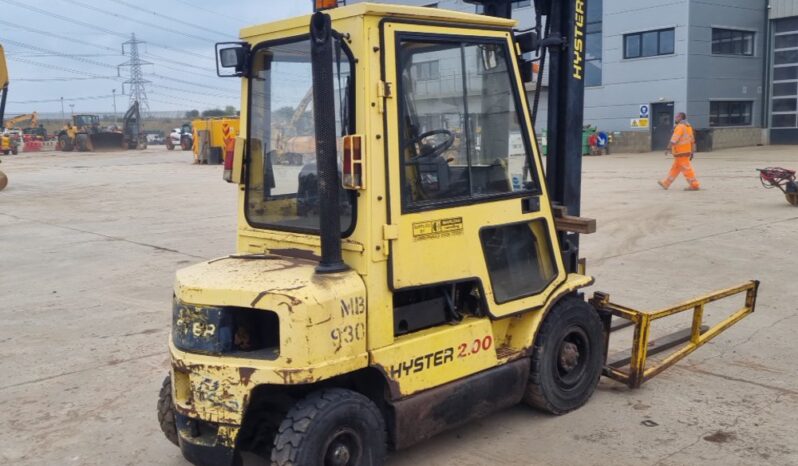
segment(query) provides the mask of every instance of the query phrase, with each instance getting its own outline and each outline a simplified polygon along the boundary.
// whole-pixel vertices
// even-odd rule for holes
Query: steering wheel
[[[412,145],[419,145],[427,138],[438,135],[446,135],[447,139],[437,145],[433,146],[428,150],[421,154],[414,156],[409,159],[410,162],[415,162],[423,158],[432,158],[440,155],[451,147],[454,142],[455,138],[453,133],[446,129],[436,129],[421,134],[411,140]]]

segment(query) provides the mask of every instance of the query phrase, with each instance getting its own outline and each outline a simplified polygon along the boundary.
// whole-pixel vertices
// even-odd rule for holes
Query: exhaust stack
[[[340,214],[340,205],[336,138],[334,90],[332,30],[330,16],[321,12],[316,12],[311,17],[310,32],[313,90],[313,107],[315,130],[318,190],[320,213],[321,262],[316,268],[316,273],[322,274],[339,272],[349,269],[342,260]]]

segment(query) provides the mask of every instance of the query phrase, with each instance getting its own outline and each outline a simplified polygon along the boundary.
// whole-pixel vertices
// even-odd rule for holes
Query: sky
[[[229,105],[240,108],[240,79],[216,77],[214,50],[215,42],[235,41],[242,27],[310,13],[312,0],[230,0],[225,2],[199,0],[0,0],[0,41],[6,52],[11,80],[6,112],[8,116],[36,111],[40,113],[61,113],[63,96],[65,113],[109,113],[113,111],[115,93],[117,112],[123,113],[129,105],[129,86],[122,83],[129,78],[129,68],[117,66],[128,61],[130,57],[122,54],[122,45],[134,32],[137,40],[147,42],[138,46],[141,58],[150,63],[143,68],[144,78],[152,82],[146,86],[151,111],[183,111],[197,109],[223,108]]]

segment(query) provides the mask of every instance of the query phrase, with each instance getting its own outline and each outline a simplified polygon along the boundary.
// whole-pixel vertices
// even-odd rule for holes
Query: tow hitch
[[[614,355],[613,360],[605,363],[603,375],[625,384],[631,388],[639,388],[642,384],[673,365],[746,316],[754,311],[759,283],[756,279],[734,287],[716,291],[672,307],[650,312],[641,311],[612,303],[608,294],[601,292],[596,292],[590,302],[597,310],[627,320],[629,324],[623,324],[608,328],[608,335],[625,327],[634,326],[633,344],[631,350]],[[745,293],[744,306],[712,327],[702,325],[704,318],[704,309],[707,304]],[[650,341],[650,329],[653,321],[685,312],[692,310],[692,324],[690,328]],[[655,364],[647,365],[647,357],[677,347],[679,348]]]

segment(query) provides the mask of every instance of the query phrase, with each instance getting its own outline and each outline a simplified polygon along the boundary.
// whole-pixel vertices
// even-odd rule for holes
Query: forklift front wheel
[[[596,311],[587,303],[578,298],[568,297],[558,302],[546,317],[535,341],[528,386],[523,400],[531,406],[556,415],[564,414],[583,406],[593,393],[598,383],[603,366],[604,338],[603,326]]]
[[[176,426],[175,410],[172,397],[171,382],[171,377],[167,376],[164,380],[159,393],[159,397],[157,405],[157,415],[160,426],[167,439],[174,444],[178,446],[178,436]]]
[[[373,402],[361,394],[345,389],[328,389],[313,393],[297,403],[289,412],[281,424],[275,438],[271,456],[272,465],[281,466],[319,465],[330,466],[379,466],[383,464],[386,452],[386,429],[383,416]]]

